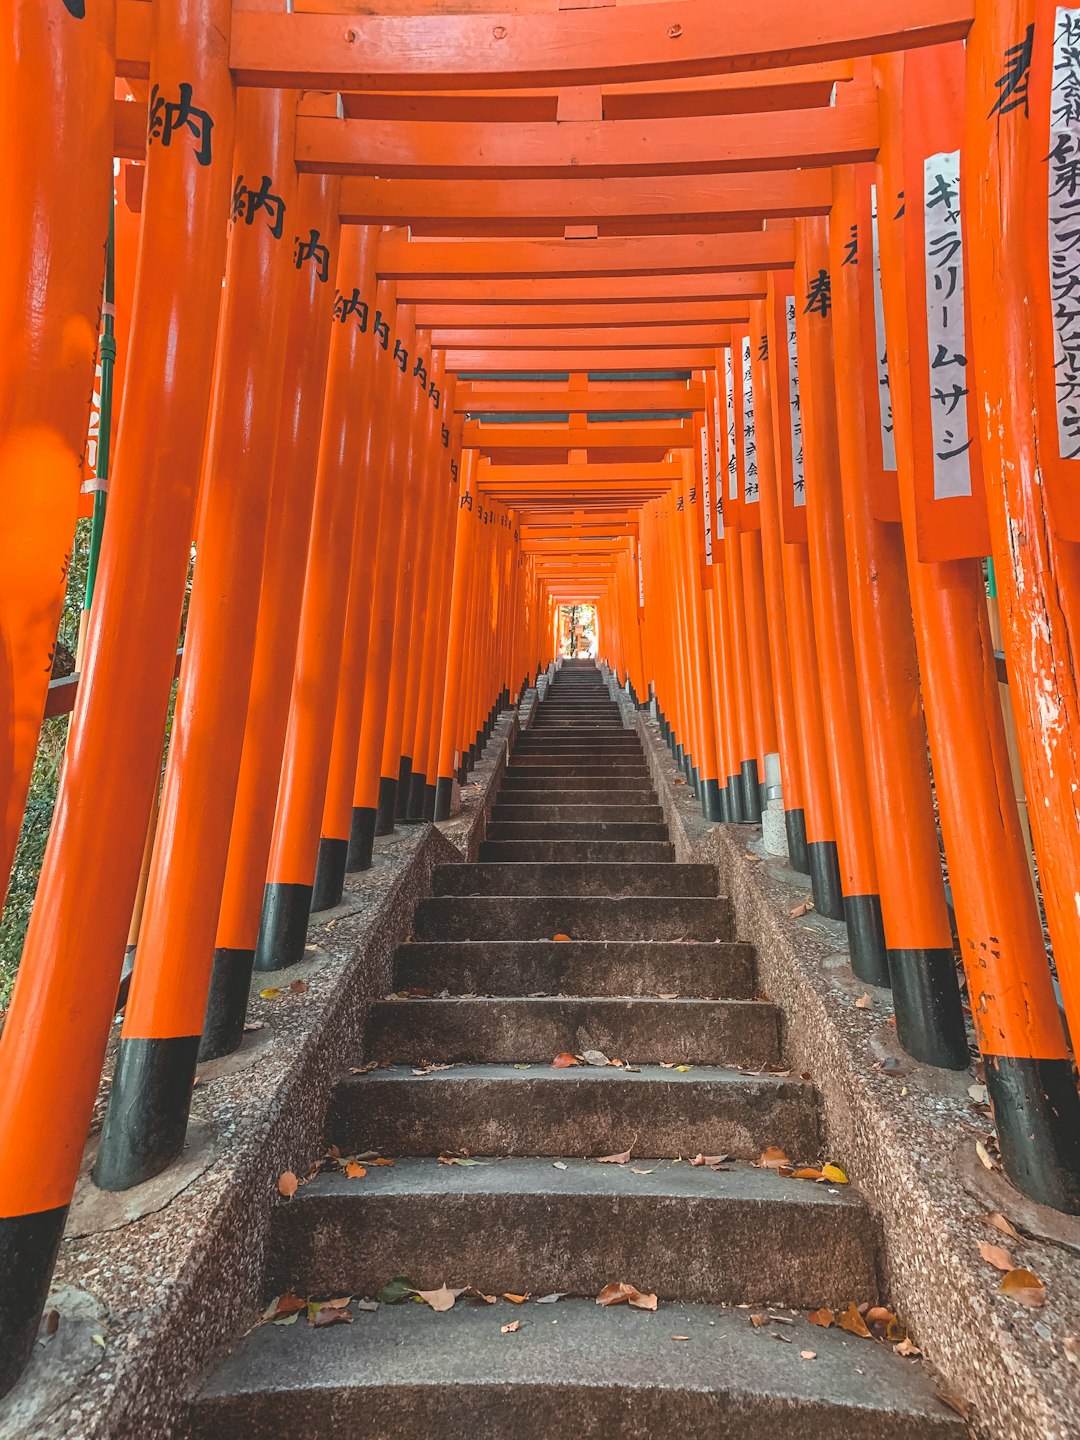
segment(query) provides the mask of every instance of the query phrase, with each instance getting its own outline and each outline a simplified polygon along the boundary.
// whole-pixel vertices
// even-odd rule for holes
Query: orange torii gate
[[[760,816],[762,776],[781,776],[792,863],[809,871],[819,910],[846,919],[856,973],[893,986],[900,1042],[920,1060],[960,1068],[966,1056],[920,712],[925,711],[961,953],[1007,1173],[1040,1202],[1080,1211],[1080,1106],[1010,787],[981,564],[994,557],[1035,840],[1067,1017],[1080,1028],[1080,715],[1077,711],[1076,338],[1068,306],[1069,238],[1056,175],[1080,137],[1050,106],[1053,68],[1075,65],[1074,10],[1037,0],[900,0],[815,13],[791,0],[735,11],[709,0],[564,10],[522,0],[506,15],[415,0],[412,15],[224,0],[53,7],[17,0],[16,43],[0,58],[18,209],[2,288],[8,359],[0,375],[3,565],[0,575],[0,876],[7,882],[42,717],[83,466],[113,156],[145,160],[138,275],[104,546],[55,820],[0,1053],[0,1389],[14,1381],[28,1352],[67,1212],[97,1085],[157,787],[181,601],[194,538],[199,558],[145,915],[96,1178],[123,1189],[167,1167],[182,1150],[196,1059],[239,1044],[250,973],[298,958],[310,906],[328,906],[396,820],[442,817],[499,709],[554,658],[551,609],[560,598],[596,599],[612,668],[660,725],[707,818],[739,823]]]

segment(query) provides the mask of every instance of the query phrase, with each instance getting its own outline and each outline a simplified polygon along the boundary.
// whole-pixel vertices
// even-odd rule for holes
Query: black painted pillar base
[[[845,920],[845,914],[836,843],[831,841],[808,842],[809,872],[815,910],[821,915],[838,920]]]
[[[700,798],[700,779],[698,766],[690,763],[688,779],[695,798]]]
[[[793,869],[803,874],[810,874],[810,864],[806,832],[805,811],[801,808],[785,810],[785,826],[787,839],[789,863]]]
[[[744,796],[741,775],[733,775],[728,777],[727,787],[730,811],[730,819],[732,823],[745,823],[746,819],[744,811]]]
[[[250,949],[220,947],[215,949],[206,1011],[198,1056],[199,1062],[215,1059],[235,1052],[242,1044],[255,951]]]
[[[426,788],[426,776],[422,773],[414,771],[410,776],[409,789],[404,814],[404,818],[413,823],[420,823],[423,819],[424,796]]]
[[[712,822],[719,822],[724,820],[721,788],[717,779],[705,779],[701,785],[701,802],[703,815],[706,820]]]
[[[985,1079],[993,1111],[1004,1169],[1010,1180],[1030,1198],[1066,1214],[1080,1214],[1080,1097],[1077,1090],[1077,1073],[1071,1059],[1007,1058],[988,1054],[984,1056]]]
[[[729,788],[727,784],[721,785],[717,782],[719,791],[720,803],[720,820],[724,823],[731,823],[732,818],[731,807],[731,800],[729,792]]]
[[[373,862],[373,845],[376,832],[376,810],[372,807],[354,807],[352,813],[346,863],[346,873],[354,873],[370,869]]]
[[[433,819],[438,822],[450,818],[452,797],[453,778],[440,776],[437,780],[435,788],[435,801]]]
[[[399,763],[399,771],[397,783],[395,815],[397,819],[406,819],[407,811],[410,784],[412,775],[412,757],[402,756]]]
[[[685,763],[686,759],[685,752],[682,745],[677,742],[675,742],[674,753],[677,769],[685,775]]]
[[[422,818],[424,822],[431,823],[435,819],[437,799],[437,786],[433,784],[425,784],[422,808]]]
[[[259,932],[255,954],[255,971],[262,972],[279,970],[298,963],[304,958],[312,899],[312,886],[295,883],[272,883],[265,886]]]
[[[966,1070],[970,1061],[953,950],[942,948],[889,949],[887,953],[892,985],[898,1042],[905,1052],[920,1062],[952,1070]]]
[[[66,1205],[48,1210],[0,1218],[0,1397],[6,1394],[19,1378],[34,1348],[40,1319],[48,1294],[68,1210]]]
[[[468,775],[468,764],[462,763],[457,769],[455,773],[455,777],[460,787],[467,783]]]
[[[349,846],[349,840],[322,836],[320,840],[311,904],[312,913],[336,907],[342,901]]]
[[[888,988],[891,984],[883,926],[880,897],[875,894],[844,896],[844,915],[848,936],[852,970],[856,977],[868,984]]]
[[[395,828],[395,814],[398,783],[395,777],[380,776],[374,833],[377,837],[392,834]]]
[[[762,819],[761,800],[761,792],[757,758],[741,761],[741,775],[743,794],[744,823],[760,824]]]
[[[191,1096],[195,1076],[200,1037],[196,1035],[156,1039],[130,1038],[120,1040],[111,1092],[93,1174],[94,1183],[105,1191],[125,1191],[158,1175],[183,1153]]]

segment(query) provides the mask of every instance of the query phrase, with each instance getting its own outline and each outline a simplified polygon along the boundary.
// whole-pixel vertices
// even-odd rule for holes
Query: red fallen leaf
[[[871,1338],[871,1333],[865,1320],[854,1303],[850,1302],[846,1309],[837,1317],[837,1324],[846,1331],[863,1338]]]
[[[631,1157],[631,1150],[601,1157],[597,1157],[597,1163],[601,1163],[623,1165],[628,1163]]]
[[[560,932],[553,935],[553,941],[563,943],[568,942],[572,942],[572,937],[564,933]]]
[[[293,993],[299,994],[306,993],[309,989],[309,984],[306,980],[299,979],[292,982],[288,988]]]
[[[580,1063],[576,1056],[567,1052],[562,1052],[555,1057],[552,1063],[552,1068],[568,1068],[579,1065]]]
[[[363,1178],[367,1172],[366,1168],[358,1163],[352,1162],[345,1166],[345,1173],[348,1178]]]
[[[832,1309],[823,1307],[815,1310],[808,1313],[808,1319],[810,1323],[827,1329],[835,1323],[835,1315]]]
[[[1010,1272],[1015,1268],[1015,1264],[1009,1252],[1005,1247],[990,1244],[981,1240],[977,1242],[977,1247],[982,1258],[987,1263],[1004,1272]]]
[[[275,1320],[285,1316],[294,1314],[306,1307],[307,1302],[291,1292],[286,1292],[272,1300],[263,1313],[263,1320]]]
[[[375,1157],[371,1159],[370,1164],[379,1167],[383,1167],[394,1166],[396,1162],[393,1158]]]
[[[610,1306],[627,1303],[633,1307],[651,1311],[655,1311],[657,1307],[657,1296],[653,1294],[646,1294],[626,1282],[613,1282],[603,1288],[596,1298],[596,1304],[603,1306]]]
[[[523,1305],[530,1297],[529,1291],[523,1294],[504,1293],[503,1298],[516,1305]]]
[[[520,1328],[520,1321],[516,1320],[500,1326],[501,1333],[505,1334],[518,1332]]]
[[[770,1146],[764,1150],[756,1163],[759,1168],[777,1169],[790,1166],[790,1162],[784,1151],[778,1147]]]
[[[278,1186],[279,1192],[286,1198],[291,1198],[296,1192],[299,1182],[297,1176],[291,1171],[286,1171],[279,1177]]]
[[[1029,1270],[1022,1268],[1014,1268],[1004,1275],[998,1287],[999,1291],[1028,1308],[1041,1308],[1045,1303],[1046,1293],[1044,1283]]]
[[[804,1180],[819,1181],[824,1179],[822,1172],[811,1167],[797,1169],[792,1171],[792,1178]]]
[[[313,1315],[309,1316],[309,1324],[317,1328],[323,1328],[331,1325],[345,1323],[351,1324],[353,1320],[353,1314],[347,1309],[342,1309],[334,1306],[326,1305],[320,1307]]]

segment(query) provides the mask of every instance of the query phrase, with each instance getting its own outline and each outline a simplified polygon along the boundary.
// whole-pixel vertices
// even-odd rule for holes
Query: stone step
[[[733,938],[730,900],[723,898],[636,896],[627,897],[581,896],[446,896],[423,899],[416,908],[413,939],[483,940],[494,939],[550,940],[560,932],[581,940],[724,940]]]
[[[633,1064],[686,1063],[759,1068],[779,1062],[778,1016],[774,1006],[765,1001],[638,998],[478,997],[388,999],[376,1002],[369,1017],[365,1055],[381,1062],[416,1065],[437,1061],[475,1063],[549,1062],[563,1052],[580,1055],[592,1049]]]
[[[675,862],[674,846],[669,842],[584,840],[523,840],[481,842],[479,858],[481,862],[519,863],[528,862],[590,863],[594,862],[637,863]]]
[[[795,1161],[811,1161],[819,1156],[819,1102],[815,1087],[800,1080],[768,1074],[745,1076],[734,1070],[696,1066],[685,1072],[646,1065],[635,1071],[612,1067],[553,1068],[542,1064],[521,1072],[510,1065],[462,1065],[417,1076],[409,1066],[380,1069],[339,1081],[332,1093],[325,1131],[344,1153],[372,1150],[391,1157],[466,1151],[473,1155],[603,1155],[633,1148],[640,1154],[669,1157],[726,1154],[745,1160],[757,1159],[767,1146],[778,1146]]]
[[[433,896],[561,897],[565,896],[630,897],[658,896],[666,898],[693,896],[716,897],[719,887],[717,869],[707,864],[644,863],[635,865],[601,862],[589,864],[532,862],[521,864],[480,863],[436,865],[432,879]]]
[[[667,842],[667,827],[662,823],[648,823],[628,824],[600,822],[491,821],[486,832],[489,841],[496,842],[530,840],[544,842],[565,840],[590,842],[594,841]]]
[[[504,774],[500,783],[499,796],[518,795],[523,792],[529,791],[542,793],[552,787],[563,788],[567,784],[609,793],[613,791],[625,792],[629,788],[645,788],[655,795],[655,789],[646,771],[640,777],[611,774],[596,776],[567,776],[564,770],[551,775],[538,774],[530,768],[516,769],[511,767]]]
[[[548,770],[565,769],[579,770],[585,773],[592,771],[598,774],[624,774],[629,773],[648,774],[648,768],[644,760],[636,755],[627,755],[624,759],[605,754],[592,754],[588,751],[567,750],[556,756],[544,753],[514,755],[510,766],[515,769],[543,768]]]
[[[631,732],[619,731],[611,736],[594,735],[586,731],[581,733],[557,734],[548,735],[531,732],[518,738],[514,746],[514,753],[528,753],[536,751],[556,750],[576,746],[614,753],[623,751],[643,755],[639,740]]]
[[[459,1302],[446,1314],[412,1302],[355,1314],[354,1322],[319,1330],[303,1323],[260,1326],[237,1342],[230,1357],[209,1377],[191,1407],[191,1440],[253,1440],[290,1435],[310,1440],[336,1440],[362,1435],[368,1440],[399,1440],[407,1434],[446,1440],[566,1440],[568,1432],[580,1437],[706,1437],[717,1440],[966,1440],[967,1425],[935,1397],[928,1375],[882,1346],[796,1318],[794,1324],[752,1327],[745,1310],[663,1303],[655,1313],[597,1306],[591,1298],[540,1306]],[[503,1335],[501,1326],[516,1319],[520,1332]],[[631,1277],[647,1283],[640,1258]],[[816,1352],[812,1363],[800,1358],[803,1348]],[[776,1343],[775,1332],[792,1343]]]
[[[594,789],[589,781],[584,779],[573,785],[552,785],[544,789],[521,789],[514,787],[500,792],[500,800],[504,799],[518,806],[580,804],[603,805],[615,803],[623,805],[654,805],[658,803],[655,789],[643,781],[640,785]]]
[[[663,811],[659,805],[579,804],[539,805],[517,804],[512,796],[505,801],[497,800],[491,815],[494,822],[602,822],[624,824],[657,824],[663,822]]]
[[[544,1159],[508,1159],[470,1167],[439,1164],[435,1159],[401,1159],[392,1167],[370,1167],[359,1182],[340,1173],[319,1175],[273,1211],[266,1294],[375,1294],[393,1276],[408,1276],[420,1289],[472,1285],[484,1293],[547,1294],[554,1292],[593,1298],[612,1277],[637,1276],[634,1283],[668,1301],[812,1308],[878,1300],[872,1221],[860,1197],[847,1189],[781,1179],[773,1172],[740,1165],[719,1173],[684,1162],[643,1159],[635,1168],[570,1158],[560,1170]]]
[[[622,996],[674,994],[679,996],[748,999],[756,994],[753,947],[738,941],[721,942],[577,941],[570,942],[497,940],[481,942],[412,942],[398,947],[395,959],[395,984],[401,989],[420,987],[459,994],[527,995],[537,992],[575,996]]]

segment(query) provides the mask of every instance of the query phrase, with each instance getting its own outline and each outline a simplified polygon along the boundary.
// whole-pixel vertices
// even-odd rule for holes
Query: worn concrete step
[[[511,761],[511,767],[516,768],[572,769],[601,774],[606,773],[648,773],[648,768],[642,757],[630,754],[625,758],[619,758],[608,755],[593,755],[586,751],[569,750],[556,756],[543,753],[515,755]]]
[[[719,890],[718,873],[714,865],[662,863],[629,864],[598,862],[590,864],[533,862],[520,864],[481,863],[436,865],[432,879],[432,893],[436,896],[542,896],[547,897],[580,896],[619,897],[658,896],[669,898],[692,896],[715,897]]]
[[[761,1068],[779,1061],[779,1028],[776,1007],[765,1001],[637,998],[478,997],[387,999],[375,1003],[368,1019],[366,1053],[371,1059],[398,1064],[418,1065],[433,1061],[484,1063],[550,1062],[558,1053],[596,1051],[634,1064],[685,1063]]]
[[[532,732],[519,738],[514,747],[514,753],[531,753],[539,751],[556,751],[569,747],[579,747],[611,754],[626,752],[636,754],[643,754],[639,739],[631,732],[619,731],[610,736],[604,735],[591,735],[588,731],[580,733],[572,732],[565,735],[557,734],[548,735]]]
[[[658,803],[655,789],[643,780],[638,784],[614,788],[609,787],[594,789],[588,779],[583,778],[571,786],[555,782],[544,789],[520,789],[511,786],[499,791],[499,796],[519,806],[540,805],[583,804],[605,805],[615,803],[626,805],[654,805]]]
[[[663,811],[659,805],[583,804],[534,805],[516,803],[513,795],[504,800],[497,800],[492,812],[493,822],[602,822],[624,824],[663,823]]]
[[[664,1303],[653,1313],[566,1299],[553,1305],[459,1302],[446,1314],[415,1303],[381,1307],[374,1313],[357,1312],[354,1323],[319,1330],[304,1324],[261,1326],[237,1341],[230,1357],[208,1378],[191,1408],[191,1440],[264,1440],[290,1434],[308,1440],[336,1440],[362,1435],[368,1440],[399,1440],[408,1433],[436,1440],[565,1440],[568,1432],[580,1437],[707,1437],[719,1440],[966,1440],[967,1425],[936,1398],[927,1374],[884,1347],[795,1318],[793,1325],[750,1326],[746,1310]],[[646,1267],[640,1257],[632,1276],[646,1286]],[[517,1319],[518,1334],[501,1334],[501,1326]],[[800,1358],[803,1348],[816,1352],[812,1363]],[[774,1332],[793,1343],[776,1343]]]
[[[422,940],[550,939],[562,932],[574,939],[726,940],[732,938],[732,910],[727,898],[639,896],[472,896],[427,897],[418,904],[414,919],[414,938]]]
[[[564,822],[531,821],[491,821],[486,832],[488,840],[495,842],[529,840],[543,842],[564,840],[589,842],[594,841],[666,842],[668,838],[667,827],[662,823],[650,823]]]
[[[500,782],[499,794],[504,796],[528,791],[541,793],[552,788],[563,788],[569,784],[607,793],[624,792],[629,788],[644,789],[655,795],[655,788],[647,772],[643,771],[640,776],[610,774],[595,776],[569,776],[563,771],[551,775],[539,774],[533,769],[516,769],[512,767],[506,770]]]
[[[570,942],[497,940],[480,942],[412,942],[398,947],[395,959],[395,984],[402,989],[420,987],[459,994],[527,995],[537,992],[575,996],[625,996],[673,994],[690,997],[748,999],[756,994],[753,947],[738,941],[721,942],[577,941]]]
[[[472,1285],[485,1293],[566,1294],[594,1297],[613,1276],[639,1275],[638,1284],[666,1300],[811,1308],[878,1299],[872,1220],[859,1196],[846,1189],[794,1181],[745,1165],[718,1172],[681,1162],[644,1159],[624,1167],[571,1158],[558,1170],[546,1159],[507,1159],[473,1167],[445,1166],[432,1159],[401,1159],[392,1167],[370,1167],[360,1183],[339,1174],[322,1174],[300,1189],[291,1203],[274,1208],[266,1290],[268,1296],[284,1292],[374,1295],[392,1276],[408,1276],[420,1289]]]
[[[519,863],[530,862],[590,863],[597,862],[631,863],[672,863],[675,858],[673,845],[669,842],[593,840],[522,840],[481,842],[479,858],[481,862]]]
[[[750,1161],[775,1144],[796,1161],[814,1160],[819,1154],[819,1100],[815,1087],[800,1080],[768,1074],[745,1076],[734,1070],[696,1066],[684,1073],[651,1065],[632,1072],[620,1067],[556,1069],[542,1064],[521,1072],[510,1065],[462,1065],[417,1076],[409,1066],[380,1069],[341,1080],[332,1092],[325,1132],[344,1152],[375,1150],[387,1156],[426,1155],[465,1150],[474,1155],[604,1155],[632,1148],[641,1154],[672,1157],[722,1153]]]

